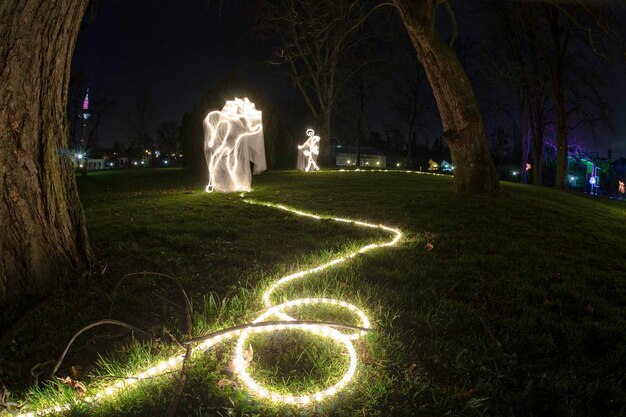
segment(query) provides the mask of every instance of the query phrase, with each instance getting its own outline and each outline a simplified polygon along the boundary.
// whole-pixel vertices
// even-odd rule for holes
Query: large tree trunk
[[[445,134],[455,168],[454,184],[457,191],[466,191],[476,193],[499,193],[500,186],[494,164],[488,149],[482,120],[470,82],[452,48],[441,39],[435,30],[436,0],[394,0],[416,51],[418,60],[422,63],[436,100]]]
[[[0,3],[0,173],[3,182],[0,191],[0,305],[9,303],[29,294],[43,294],[63,281],[77,277],[87,269],[93,257],[88,239],[83,211],[78,196],[70,158],[67,151],[68,135],[66,113],[67,92],[71,59],[78,31],[88,0],[5,0]]]

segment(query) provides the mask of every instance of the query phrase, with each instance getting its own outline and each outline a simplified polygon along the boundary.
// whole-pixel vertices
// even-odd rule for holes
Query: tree
[[[484,54],[484,70],[497,82],[503,82],[507,88],[502,89],[508,93],[512,91],[515,96],[515,110],[511,110],[501,103],[497,104],[499,110],[504,111],[519,133],[520,141],[520,179],[522,183],[527,182],[527,165],[531,151],[533,159],[533,181],[537,186],[542,183],[543,156],[545,139],[544,134],[550,110],[547,104],[546,86],[547,82],[547,74],[537,49],[538,37],[537,23],[539,19],[536,15],[535,5],[499,1],[491,3],[487,17],[491,37]]]
[[[91,108],[90,112],[91,116],[88,120],[88,131],[85,138],[85,149],[89,150],[97,146],[100,138],[99,135],[99,129],[103,124],[104,120],[109,116],[115,107],[115,103],[104,93],[99,96],[96,91],[94,94],[94,98],[91,103]]]
[[[450,6],[447,1],[433,0],[394,0],[395,5],[405,26],[434,93],[444,131],[444,135],[450,150],[455,171],[454,182],[456,191],[479,193],[498,193],[500,189],[498,178],[487,144],[481,115],[469,80],[451,46],[445,43],[435,29],[435,22],[438,5],[444,5],[452,18],[452,30],[456,34],[456,22]]]
[[[425,127],[419,121],[422,116],[430,114],[434,112],[434,105],[432,102],[432,96],[427,89],[427,81],[423,70],[418,64],[417,60],[412,56],[400,55],[403,59],[397,74],[398,79],[394,86],[394,90],[389,98],[392,109],[400,118],[405,126],[406,138],[405,142],[407,146],[406,167],[408,170],[412,154],[417,150],[414,149],[416,133],[420,127]]]
[[[78,72],[77,74],[72,74],[69,82],[67,115],[70,129],[69,136],[69,145],[73,150],[88,154],[89,150],[95,148],[99,141],[99,129],[115,107],[115,103],[111,98],[111,91],[103,91],[98,88],[90,88],[90,82],[82,73]],[[85,121],[83,118],[83,104],[87,91],[89,94],[88,112],[89,116]]]
[[[179,152],[179,146],[180,127],[177,121],[166,121],[161,123],[157,129],[157,135],[158,147],[162,154],[166,156],[171,156],[171,154]]]
[[[144,150],[152,149],[153,145],[153,133],[157,112],[156,106],[150,93],[146,88],[136,95],[135,99],[131,108],[127,110],[127,115],[125,123],[125,132],[130,146],[134,148],[136,154],[141,155]]]
[[[540,30],[544,36],[537,36],[540,53],[548,74],[547,88],[556,114],[556,176],[555,187],[564,189],[568,188],[568,137],[570,130],[569,122],[575,114],[581,115],[584,122],[594,122],[607,119],[603,114],[599,119],[589,114],[585,106],[590,104],[602,113],[606,112],[606,105],[597,89],[597,78],[590,69],[590,64],[587,60],[586,48],[590,48],[595,55],[602,56],[595,39],[600,33],[609,34],[609,19],[601,3],[596,10],[585,1],[574,0],[568,6],[556,0],[547,0],[542,7]]]
[[[288,67],[287,74],[302,94],[310,110],[318,122],[322,160],[329,163],[331,127],[331,115],[336,105],[339,93],[363,65],[354,65],[350,71],[340,71],[340,65],[345,59],[349,51],[354,50],[363,37],[356,34],[368,15],[363,9],[369,2],[352,0],[282,0],[277,2],[265,2],[265,10],[261,17],[264,24],[277,38],[280,45],[273,55],[272,64]]]
[[[68,150],[68,131],[66,115],[67,93],[72,53],[83,15],[87,6],[87,0],[51,0],[43,2],[36,0],[10,0],[0,3],[0,119],[0,176],[2,180],[0,209],[0,305],[33,294],[42,294],[61,283],[79,276],[88,269],[93,259],[93,254],[89,243],[83,211],[79,200]]]

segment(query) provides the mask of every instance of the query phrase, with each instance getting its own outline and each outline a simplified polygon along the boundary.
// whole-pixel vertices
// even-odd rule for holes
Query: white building
[[[370,146],[363,146],[359,148],[360,158],[360,167],[379,168],[386,168],[386,156]],[[336,145],[335,149],[336,165],[341,167],[356,166],[357,159],[356,154],[356,146]]]
[[[88,171],[99,170],[105,169],[105,160],[103,159],[88,159],[83,163],[85,163]]]

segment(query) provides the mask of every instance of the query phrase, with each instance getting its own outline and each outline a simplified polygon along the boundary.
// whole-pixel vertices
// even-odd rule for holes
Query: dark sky
[[[581,128],[569,133],[574,137],[599,152],[601,157],[607,157],[608,149],[612,149],[613,159],[626,156],[626,55],[622,56],[622,60],[618,62],[607,63],[597,56],[590,54],[589,58],[593,65],[599,66],[603,84],[600,88],[603,96],[610,106],[610,122],[616,132],[611,132],[611,128],[605,125],[599,130],[603,131],[594,140],[588,132],[583,132]],[[488,32],[483,28],[484,20],[478,13],[490,0],[452,0],[457,18],[459,29],[459,38],[471,37],[483,41]],[[626,36],[626,0],[607,0],[602,3],[610,6],[611,15],[617,23],[618,29],[622,32],[616,35],[622,42],[622,49],[624,45],[623,40]],[[478,97],[486,95],[501,94],[497,91],[475,91]],[[582,0],[592,5],[599,0]],[[483,114],[484,119],[490,120],[489,114]],[[542,0],[521,0],[539,3]],[[561,1],[566,4],[572,2],[569,0]],[[485,126],[488,133],[491,126]]]
[[[184,112],[189,110],[214,82],[236,71],[252,76],[265,71],[262,61],[268,54],[249,40],[252,36],[240,6],[225,5],[220,12],[218,1],[185,0],[181,1],[167,0],[99,0],[95,15],[79,38],[73,61],[73,71],[80,71],[89,81],[89,86],[94,90],[106,93],[115,103],[115,109],[101,129],[101,145],[106,146],[117,140],[123,142],[125,113],[131,109],[137,95],[144,89],[148,89],[156,104],[159,122],[167,120],[180,120]]]
[[[262,62],[268,58],[271,49],[257,39],[258,35],[251,30],[250,8],[245,3],[225,2],[220,13],[218,0],[99,0],[95,15],[81,34],[74,56],[73,71],[84,73],[92,90],[104,92],[115,102],[115,108],[100,130],[100,146],[109,146],[116,141],[124,142],[124,119],[138,93],[147,88],[153,97],[158,109],[157,121],[178,120],[203,96],[209,86],[235,72],[257,83],[275,83],[276,75],[272,79],[271,70]],[[613,157],[626,156],[626,91],[626,79],[623,67],[621,72],[609,68],[604,78],[607,82],[606,97],[614,106],[613,119],[617,134],[604,134],[597,142],[598,149],[604,157],[608,146],[613,147]],[[470,4],[475,2],[456,1],[452,3],[456,8],[461,36],[479,37],[481,32],[479,18]],[[622,12],[621,20],[626,23]]]

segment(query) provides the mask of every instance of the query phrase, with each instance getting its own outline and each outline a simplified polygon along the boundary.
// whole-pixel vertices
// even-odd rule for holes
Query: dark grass
[[[374,221],[401,228],[406,234],[400,246],[369,253],[312,280],[285,288],[277,297],[327,296],[340,298],[366,309],[377,330],[357,344],[361,368],[349,389],[330,402],[303,410],[261,403],[240,390],[227,368],[232,347],[227,344],[194,359],[178,415],[552,415],[610,416],[626,414],[626,204],[543,188],[505,183],[502,197],[478,197],[453,194],[450,178],[400,173],[276,172],[254,177],[252,199],[285,204],[307,211]],[[156,277],[128,277],[116,287],[123,274],[140,271],[167,273],[179,279],[193,302],[194,335],[251,320],[263,309],[259,298],[265,285],[284,274],[323,262],[336,255],[385,238],[381,233],[298,217],[266,207],[243,204],[239,196],[202,193],[204,181],[177,170],[163,170],[100,172],[78,180],[94,250],[107,266],[103,276],[96,271],[53,294],[51,298],[23,313],[1,340],[0,359],[19,370],[9,384],[18,388],[30,382],[25,375],[33,364],[55,357],[72,334],[86,323],[112,316],[152,332],[151,340],[114,329],[99,329],[78,340],[60,374],[73,365],[84,371],[78,378],[99,381],[95,376],[132,371],[151,358],[180,350],[174,339],[183,340],[182,299],[174,285]],[[255,374],[284,388],[319,388],[319,376],[332,379],[343,362],[331,354],[336,347],[292,334],[282,340],[260,340]],[[75,413],[106,415],[161,415],[168,406],[174,389],[173,378],[164,376],[110,402]],[[345,312],[336,311],[323,318],[353,322]],[[324,311],[300,311],[304,318],[319,319]],[[108,352],[96,368],[97,353]],[[219,380],[235,383],[218,389]],[[303,357],[293,346],[305,347]]]

